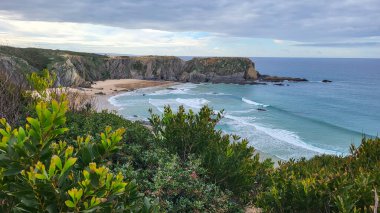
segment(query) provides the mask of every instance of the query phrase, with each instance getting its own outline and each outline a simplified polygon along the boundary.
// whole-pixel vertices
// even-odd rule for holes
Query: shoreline
[[[96,81],[93,85],[92,83],[91,88],[76,88],[75,90],[90,96],[94,98],[94,102],[96,111],[100,112],[106,110],[118,113],[119,107],[113,105],[108,101],[111,97],[122,94],[127,92],[131,92],[138,89],[149,88],[153,88],[168,87],[182,83],[170,81],[144,80],[134,79],[117,79],[115,80]],[[268,153],[258,150],[255,147],[255,152],[260,154],[260,160],[263,161],[269,158],[274,162],[274,166],[277,167],[278,165],[278,161],[285,161],[277,157]]]
[[[179,83],[178,82],[168,81],[147,80],[133,79],[111,79],[109,80],[100,81],[96,81],[88,88],[75,88],[75,90],[91,97],[94,98],[95,109],[99,112],[104,110],[117,111],[119,108],[111,104],[108,100],[112,97],[123,93],[130,92],[135,90],[144,88],[161,87],[171,86]]]

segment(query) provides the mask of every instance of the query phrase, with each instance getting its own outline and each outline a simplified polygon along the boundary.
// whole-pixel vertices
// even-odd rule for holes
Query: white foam
[[[119,101],[118,101],[116,96],[113,96],[109,98],[108,101],[111,105],[118,107],[121,107],[126,105],[124,104],[119,103]]]
[[[131,96],[140,95],[136,92],[139,90],[135,90],[135,91],[126,92],[110,97],[108,100],[109,103],[117,107],[127,106],[127,104],[123,104],[119,102],[120,97]]]
[[[149,104],[153,105],[156,109],[162,113],[164,112],[164,107],[168,105],[172,107],[176,107],[172,105],[177,105],[175,100],[173,99],[153,99],[149,98],[149,101],[148,99]]]
[[[254,128],[253,130],[259,131],[275,139],[297,147],[318,153],[325,154],[331,154],[338,155],[342,153],[340,153],[335,151],[323,149],[306,143],[295,133],[287,130],[271,128],[262,126],[262,125],[257,124],[252,121],[248,121],[247,118],[240,117],[236,116],[226,115],[224,117],[239,123],[240,125],[245,126],[250,126]]]
[[[248,121],[246,117],[244,120],[244,118],[236,116],[233,116],[229,114],[227,114],[223,116],[225,117],[223,118],[229,118],[227,119],[233,120],[247,126],[251,126],[256,129],[255,125],[252,124],[252,121],[256,118],[254,117],[249,117],[250,120]]]
[[[283,141],[289,144],[313,151],[323,154],[332,154],[336,155],[340,154],[340,153],[330,150],[323,149],[306,143],[295,133],[287,130],[280,129],[276,129],[265,127],[258,125],[256,125],[256,129],[265,133],[276,139]]]
[[[192,98],[188,99],[178,98],[175,100],[179,103],[192,108],[198,109],[202,108],[202,107],[210,102],[210,101],[207,100],[203,98]]]
[[[255,109],[249,109],[245,110],[240,110],[230,111],[230,113],[237,113],[242,114],[247,113],[256,112],[259,110]]]
[[[197,85],[195,84],[189,83],[185,83],[187,84],[182,84],[174,85],[170,87],[172,89],[167,89],[167,88],[155,91],[151,93],[146,94],[150,96],[160,95],[177,94],[187,94],[193,89],[197,87]]]
[[[270,105],[267,105],[260,103],[247,99],[243,97],[242,100],[244,102],[248,104],[253,105],[265,107],[267,107]]]

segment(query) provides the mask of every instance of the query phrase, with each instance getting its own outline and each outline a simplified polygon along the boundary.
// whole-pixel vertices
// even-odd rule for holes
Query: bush
[[[214,128],[222,117],[221,113],[215,114],[212,109],[205,106],[196,114],[191,110],[186,114],[184,107],[180,106],[177,113],[173,113],[169,107],[166,107],[162,117],[152,114],[150,119],[156,139],[163,147],[167,148],[170,152],[179,156],[182,162],[186,162],[189,158],[189,156],[194,155],[201,160],[201,166],[207,170],[208,181],[215,183],[223,188],[231,191],[239,198],[252,198],[260,188],[261,184],[265,177],[266,170],[272,168],[272,163],[269,159],[262,163],[259,162],[259,155],[255,153],[254,147],[248,147],[248,141],[244,140],[240,141],[238,136],[223,135],[221,131]]]
[[[125,136],[122,141],[123,144],[138,144],[147,147],[152,145],[153,141],[152,133],[145,127],[138,123],[127,120],[120,116],[116,114],[108,112],[109,111],[95,112],[91,111],[87,112],[86,111],[80,112],[73,112],[69,111],[67,114],[67,125],[70,130],[61,137],[68,137],[72,138],[78,135],[84,136],[88,134],[98,137],[97,133],[105,129],[105,127],[110,126],[114,128],[126,128]]]
[[[380,139],[363,139],[362,143],[358,148],[352,147],[350,156],[344,157],[323,155],[315,157],[309,160],[303,159],[296,161],[292,160],[288,162],[280,164],[280,167],[270,174],[271,182],[259,196],[257,204],[262,207],[267,211],[276,212],[373,212],[375,201],[375,193],[379,191],[380,187],[380,159],[379,155],[380,151]]]
[[[184,164],[180,163],[178,156],[169,154],[165,157],[160,158],[156,160],[157,167],[155,167],[152,173],[145,173],[144,177],[140,176],[140,172],[147,172],[148,169],[141,171],[137,171],[133,174],[133,169],[131,169],[126,166],[116,171],[122,171],[128,177],[135,178],[138,176],[146,180],[151,178],[151,181],[146,181],[144,186],[142,188],[146,196],[154,197],[159,199],[160,208],[170,212],[238,212],[239,208],[236,203],[231,200],[229,192],[225,192],[214,184],[206,183],[204,179],[206,171],[200,165],[200,160],[190,160]]]
[[[114,154],[112,164],[107,165],[116,173],[121,172],[128,179],[135,179],[138,186],[138,190],[146,196],[159,201],[160,209],[171,212],[176,211],[197,211],[236,212],[238,208],[235,202],[233,202],[229,193],[224,191],[214,184],[205,182],[206,172],[199,164],[199,160],[194,160],[182,164],[176,155],[173,155],[164,148],[155,143],[152,132],[137,122],[132,122],[121,117],[115,114],[104,111],[102,112],[69,112],[67,123],[70,129],[63,137],[71,137],[78,135],[94,134],[108,125],[114,128],[118,128],[122,127],[126,128],[125,137],[122,139],[121,148],[118,152]],[[193,171],[197,176],[196,180],[192,178]],[[168,179],[172,180],[167,182]]]
[[[133,182],[126,182],[122,174],[114,174],[106,167],[107,157],[118,150],[125,129],[119,129],[113,132],[111,127],[107,127],[104,133],[100,133],[100,140],[95,141],[89,136],[85,138],[78,137],[73,146],[69,146],[65,141],[56,141],[57,137],[68,131],[64,126],[66,119],[67,101],[58,102],[53,100],[50,105],[40,101],[36,106],[37,118],[28,117],[25,128],[12,129],[10,125],[6,123],[5,119],[0,119],[2,127],[0,131],[1,140],[0,147],[0,188],[1,212],[17,211],[38,212],[42,211],[55,212],[71,211],[75,212],[84,211],[102,211],[102,212],[135,210],[134,202],[138,197],[136,186]],[[155,209],[154,205],[147,208]]]

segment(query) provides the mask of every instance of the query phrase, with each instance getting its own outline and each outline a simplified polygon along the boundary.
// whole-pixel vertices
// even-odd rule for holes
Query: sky
[[[0,0],[0,44],[21,47],[35,47],[99,53],[107,53],[141,55],[211,56],[276,57],[309,57],[380,58],[380,0],[187,0],[27,0]]]

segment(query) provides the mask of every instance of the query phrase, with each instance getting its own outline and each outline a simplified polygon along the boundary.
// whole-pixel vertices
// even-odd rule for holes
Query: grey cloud
[[[11,11],[16,14],[21,14],[26,20],[57,21],[67,21],[71,22],[101,24],[131,29],[145,28],[172,31],[202,31],[240,37],[258,37],[309,42],[334,42],[341,39],[347,39],[376,36],[380,36],[380,0],[321,0],[317,1],[313,0],[223,0],[142,0],[138,1],[128,0],[84,0],[80,1],[66,0],[55,1],[51,0],[1,0],[0,5],[1,10]]]
[[[380,46],[380,42],[338,42],[334,43],[309,43],[295,44],[292,46],[298,46],[315,47],[331,47],[346,48],[350,48],[371,47]]]

